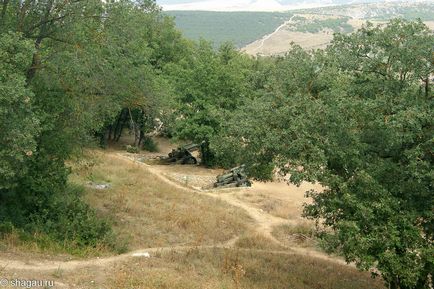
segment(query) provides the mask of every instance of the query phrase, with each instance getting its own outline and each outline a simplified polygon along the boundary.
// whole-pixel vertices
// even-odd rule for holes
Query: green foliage
[[[254,61],[236,50],[230,43],[225,43],[216,52],[209,42],[201,41],[190,50],[190,55],[177,64],[168,65],[165,70],[169,82],[173,88],[174,97],[172,107],[176,109],[170,114],[171,120],[164,120],[169,126],[170,134],[174,137],[199,143],[205,141],[206,143],[219,132],[222,124],[227,118],[228,113],[235,111],[244,103],[255,95],[253,89],[256,81],[254,73]],[[214,164],[213,154],[206,145],[205,149],[207,156],[203,158],[208,166]]]
[[[36,138],[39,132],[39,119],[37,114],[33,110],[34,95],[32,91],[26,87],[26,69],[30,65],[33,49],[30,42],[22,38],[21,34],[15,33],[0,33],[0,131],[1,135],[0,140],[0,190],[9,188],[14,186],[14,182],[16,178],[25,174],[25,165],[26,159],[30,158],[36,147]]]
[[[352,35],[338,35],[326,52],[307,53],[296,47],[284,57],[278,59],[272,76],[259,97],[237,110],[221,129],[220,142],[212,142],[216,157],[248,164],[252,175],[261,179],[269,178],[274,169],[278,169],[281,174],[286,174],[293,183],[299,184],[303,181],[316,181],[323,185],[324,192],[308,192],[314,203],[305,207],[305,215],[321,224],[320,235],[330,251],[340,253],[350,262],[355,262],[360,269],[377,268],[386,282],[393,288],[427,288],[430,274],[433,270],[433,229],[432,169],[434,160],[432,156],[434,117],[433,97],[428,78],[434,71],[432,57],[433,34],[422,23],[394,20],[384,27],[367,26]]]
[[[0,223],[0,237],[4,237],[4,236],[13,232],[14,228],[13,224],[10,222],[2,222],[4,223]]]
[[[27,2],[14,2],[4,1],[0,10],[0,220],[10,222],[25,234],[41,232],[49,239],[74,245],[78,248],[95,247],[101,243],[107,244],[111,232],[109,226],[92,211],[67,184],[69,170],[64,163],[76,149],[92,141],[93,135],[112,123],[122,109],[127,108],[130,128],[142,134],[150,130],[150,125],[166,95],[165,80],[159,75],[163,66],[170,62],[177,61],[183,53],[184,42],[169,18],[163,16],[154,1],[104,3],[99,1],[57,2],[59,1],[36,1],[29,8]]]
[[[249,95],[249,89],[245,81],[251,60],[238,52],[229,44],[222,46],[219,51],[215,52],[209,43],[202,41],[193,48],[192,54],[189,58],[184,60],[178,65],[167,66],[167,72],[174,87],[177,117],[172,131],[173,135],[182,139],[188,139],[199,143],[210,138],[218,132],[221,120],[225,117],[226,112],[236,110],[238,106],[242,104]]]
[[[157,143],[150,137],[145,137],[142,144],[143,149],[150,152],[157,152],[159,151]]]
[[[48,208],[44,210],[44,214],[38,214],[34,215],[34,230],[42,231],[56,240],[65,243],[70,243],[79,248],[88,246],[95,247],[100,244],[104,244],[107,246],[112,246],[114,241],[111,229],[107,222],[96,215],[95,211],[92,209],[79,198],[82,192],[81,188],[69,186],[64,195],[58,196],[49,200]]]
[[[303,17],[298,17],[292,20],[296,22],[295,27],[296,31],[302,32],[317,33],[325,29],[329,29],[336,33],[340,32],[345,33],[349,33],[353,32],[353,28],[348,22],[349,18],[343,17],[334,19],[332,18],[322,20],[316,19],[312,20],[308,20]]]
[[[79,189],[67,185],[69,170],[64,163],[74,150],[86,144],[98,133],[101,139],[119,138],[125,127],[135,133],[135,149],[145,140],[144,146],[153,147],[145,135],[152,130],[155,118],[162,119],[167,133],[177,138],[205,144],[206,163],[227,166],[246,163],[251,175],[259,179],[270,179],[277,170],[297,185],[304,181],[318,182],[324,186],[324,192],[308,192],[314,203],[306,206],[305,215],[321,224],[320,235],[329,250],[339,253],[362,269],[377,268],[392,288],[425,288],[433,270],[433,162],[434,106],[430,77],[433,72],[433,33],[419,21],[409,22],[395,19],[382,28],[369,24],[351,35],[337,34],[327,51],[306,52],[295,46],[285,57],[252,59],[236,50],[232,44],[224,43],[216,50],[209,42],[192,43],[183,39],[170,18],[164,16],[154,1],[104,3],[100,1],[59,2],[49,0],[24,8],[25,3],[4,2],[0,14],[0,231],[3,235],[19,230],[24,239],[42,232],[39,242],[46,244],[55,241],[71,248],[94,248],[102,245],[114,248],[116,242],[107,222],[81,200]],[[235,26],[257,30],[250,35],[265,34],[287,18],[288,14],[256,14],[269,20],[259,24],[260,29],[245,24],[251,13],[234,13],[240,17]],[[314,24],[323,27],[345,29],[343,18]]]
[[[213,43],[216,48],[226,42],[232,42],[238,47],[242,47],[260,38],[265,35],[272,33],[276,28],[291,17],[291,13],[267,12],[221,12],[199,11],[167,11],[166,14],[175,17],[175,21],[178,28],[189,38],[194,40],[198,40],[202,38]]]
[[[132,153],[136,154],[139,153],[139,148],[134,146],[128,145],[126,146],[126,150],[128,153]]]

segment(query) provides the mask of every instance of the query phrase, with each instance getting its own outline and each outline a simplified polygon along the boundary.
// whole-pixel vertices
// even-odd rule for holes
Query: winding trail
[[[162,253],[174,251],[203,250],[216,248],[219,249],[235,249],[240,251],[255,252],[266,254],[299,255],[307,256],[331,262],[337,264],[348,265],[345,261],[314,250],[298,247],[289,247],[278,240],[272,235],[273,227],[285,224],[297,224],[297,220],[289,220],[273,216],[261,210],[243,202],[236,198],[237,189],[225,191],[219,191],[218,195],[215,190],[205,191],[195,188],[186,187],[168,178],[157,168],[120,153],[110,153],[112,156],[125,161],[132,161],[141,166],[162,181],[188,193],[194,193],[218,199],[243,210],[254,220],[256,232],[262,234],[274,242],[288,249],[284,251],[272,250],[264,250],[237,248],[235,244],[239,237],[237,237],[222,244],[194,246],[177,246],[146,248],[123,254],[114,256],[85,260],[63,261],[35,261],[27,262],[16,260],[6,260],[0,259],[0,270],[24,270],[40,272],[59,270],[69,271],[89,267],[104,267],[110,264],[133,258],[138,258],[147,253]]]
[[[261,39],[260,44],[259,46],[255,48],[255,51],[257,54],[264,45],[265,41],[266,41],[272,37],[273,35],[277,33],[283,28],[287,25],[292,22],[292,19],[297,15],[293,15],[290,19],[286,21],[278,27],[277,27],[275,31],[265,36]]]

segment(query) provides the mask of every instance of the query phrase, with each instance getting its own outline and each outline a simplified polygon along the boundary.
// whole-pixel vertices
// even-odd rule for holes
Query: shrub
[[[140,152],[139,151],[138,147],[134,146],[128,145],[126,146],[126,150],[128,153],[132,153],[136,154]]]
[[[3,222],[5,223],[0,223],[0,237],[2,237],[13,232],[14,228],[13,224],[10,222]]]
[[[145,150],[151,152],[157,152],[159,151],[157,143],[150,137],[146,137],[143,139],[142,148]]]

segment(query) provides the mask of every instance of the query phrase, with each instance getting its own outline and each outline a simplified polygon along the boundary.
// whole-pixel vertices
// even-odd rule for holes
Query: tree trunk
[[[123,108],[118,118],[116,126],[114,132],[114,139],[117,143],[118,142],[122,134],[122,131],[126,121],[128,110]]]
[[[394,277],[392,281],[389,284],[389,288],[392,289],[402,289],[400,285],[400,282],[399,277]]]
[[[6,21],[6,17],[7,7],[9,3],[9,0],[3,0],[2,6],[2,10],[0,16],[0,29],[1,27],[3,31],[4,30],[3,27],[5,25]]]
[[[30,84],[31,81],[34,77],[36,73],[37,68],[40,66],[40,59],[39,50],[42,39],[41,37],[38,37],[35,42],[35,46],[36,50],[34,54],[33,53],[33,57],[31,65],[27,72],[27,84]]]
[[[429,76],[424,80],[425,84],[425,96],[427,99],[430,95],[429,96],[430,91],[430,87],[429,82],[430,81]]]
[[[140,130],[140,135],[138,145],[139,148],[141,146],[145,135],[144,134],[143,130]]]
[[[132,131],[133,129],[134,134],[134,138],[135,138],[134,142],[134,146],[137,147],[139,146],[140,140],[140,131],[141,131],[138,124],[134,119],[132,114],[131,109],[128,109],[129,114],[130,118],[130,124]]]
[[[112,139],[113,126],[111,123],[108,128],[108,141],[111,141]]]
[[[47,36],[48,26],[47,28],[48,23],[47,21],[50,15],[53,5],[54,0],[51,0],[47,3],[45,11],[44,16],[41,22],[43,23],[41,27],[40,28],[39,34],[35,41],[35,47],[36,51],[33,55],[32,63],[30,67],[27,72],[27,84],[31,84],[30,83],[35,75],[36,71],[40,66],[40,56],[39,51],[42,40]]]

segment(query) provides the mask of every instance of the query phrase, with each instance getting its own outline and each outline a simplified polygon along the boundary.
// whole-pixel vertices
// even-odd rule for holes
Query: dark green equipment
[[[247,175],[245,172],[245,165],[240,165],[242,166],[236,167],[218,176],[217,177],[216,183],[214,183],[214,187],[218,188],[239,187],[250,187],[252,183],[248,180]]]
[[[164,162],[178,164],[197,164],[197,160],[192,154],[192,152],[200,150],[202,155],[202,150],[203,144],[190,144],[172,150],[168,155],[168,157],[164,159]]]

